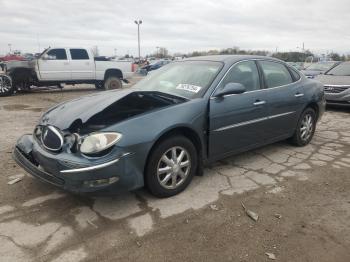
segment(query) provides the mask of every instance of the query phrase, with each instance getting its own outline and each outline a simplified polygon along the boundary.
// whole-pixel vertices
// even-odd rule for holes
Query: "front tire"
[[[297,146],[304,146],[308,144],[309,144],[313,137],[316,127],[316,114],[315,110],[311,108],[307,108],[302,113],[298,122],[296,130],[292,138],[292,143]]]
[[[145,182],[148,189],[154,196],[162,198],[175,195],[183,191],[190,183],[197,169],[198,158],[196,149],[191,141],[185,137],[181,136],[175,136],[160,142],[151,153],[146,170],[145,178]]]
[[[5,75],[0,75],[0,97],[8,96],[13,94],[14,92],[14,88],[12,84],[11,78]]]
[[[122,83],[120,79],[118,77],[114,76],[109,76],[104,82],[104,89],[106,90],[121,89],[122,87]]]

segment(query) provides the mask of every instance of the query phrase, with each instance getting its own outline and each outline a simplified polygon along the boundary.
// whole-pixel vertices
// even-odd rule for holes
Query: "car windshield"
[[[154,91],[161,92],[190,99],[202,96],[209,87],[216,76],[223,66],[223,63],[219,62],[205,61],[185,61],[181,62],[170,63],[147,76],[146,78],[136,84],[134,87],[144,91]]]
[[[333,62],[324,62],[322,63],[317,63],[313,64],[308,67],[307,66],[307,70],[320,71],[325,71],[331,68],[335,63]]]
[[[344,76],[350,76],[350,63],[342,63],[337,66],[333,68],[326,73],[327,75]]]

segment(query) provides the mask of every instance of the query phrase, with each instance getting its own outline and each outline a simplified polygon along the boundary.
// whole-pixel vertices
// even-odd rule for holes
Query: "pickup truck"
[[[48,48],[36,59],[29,61],[14,61],[6,63],[5,68],[5,74],[9,76],[12,80],[12,84],[11,88],[0,88],[0,96],[6,96],[11,94],[18,90],[28,90],[32,87],[49,86],[56,86],[61,87],[61,84],[94,84],[97,89],[116,89],[122,87],[122,81],[127,82],[127,80],[133,73],[132,61],[95,61],[93,54],[90,50],[82,48]]]

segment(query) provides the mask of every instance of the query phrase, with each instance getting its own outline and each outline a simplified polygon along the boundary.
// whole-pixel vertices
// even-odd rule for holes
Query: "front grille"
[[[325,85],[324,88],[325,93],[340,93],[350,88],[350,86],[341,86]]]
[[[64,141],[63,136],[60,131],[56,128],[52,126],[45,126],[43,127],[42,128],[41,137],[41,141],[44,147],[49,150],[54,151],[58,151],[62,148],[63,144]]]

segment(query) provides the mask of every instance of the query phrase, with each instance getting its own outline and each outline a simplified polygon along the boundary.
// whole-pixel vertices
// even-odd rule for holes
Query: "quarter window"
[[[291,75],[287,68],[283,64],[275,62],[267,61],[261,61],[258,63],[260,63],[265,79],[267,87],[267,88],[271,88],[280,86],[287,85],[293,82],[292,76]]]
[[[259,73],[258,72],[256,65],[254,61],[244,61],[246,62],[241,62],[233,67],[228,73],[225,77],[221,83],[219,88],[223,88],[229,83],[239,83],[243,85],[246,89],[246,91],[251,91],[260,89]]]
[[[72,60],[89,60],[89,57],[87,51],[84,49],[70,49],[70,52]]]
[[[65,49],[52,49],[48,51],[47,54],[49,56],[50,60],[67,60],[67,56],[66,51]]]

